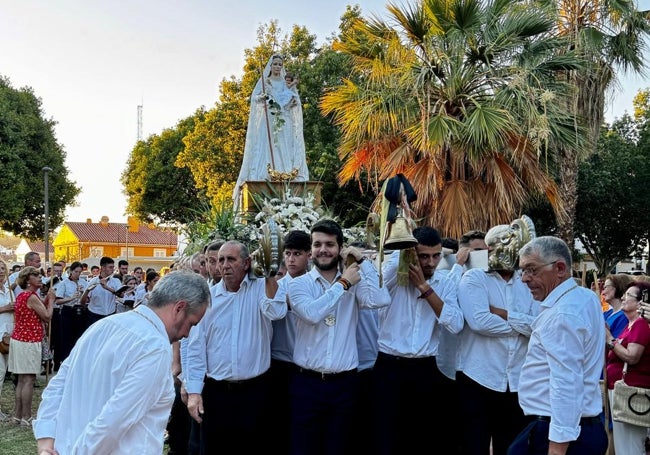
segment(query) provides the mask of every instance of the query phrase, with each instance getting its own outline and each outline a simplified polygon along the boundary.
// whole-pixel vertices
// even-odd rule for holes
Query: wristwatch
[[[366,261],[366,257],[364,256],[362,256],[361,259],[360,259],[356,261],[357,263],[357,264],[361,265],[361,264],[365,259]]]

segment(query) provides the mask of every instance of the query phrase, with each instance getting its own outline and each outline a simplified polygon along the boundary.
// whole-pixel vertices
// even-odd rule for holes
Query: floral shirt
[[[16,297],[14,315],[15,313],[15,325],[12,335],[12,339],[24,342],[41,342],[44,335],[43,325],[41,320],[34,310],[30,309],[27,305],[27,301],[32,294],[38,296],[36,292],[24,291]]]

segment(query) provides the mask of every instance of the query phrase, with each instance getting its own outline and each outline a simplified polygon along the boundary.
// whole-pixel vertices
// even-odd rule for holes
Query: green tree
[[[0,175],[0,192],[3,196],[0,200],[0,228],[14,234],[32,239],[42,239],[44,235],[44,180],[42,168],[47,167],[52,169],[48,176],[49,216],[48,224],[51,230],[63,224],[66,206],[74,204],[79,191],[74,182],[68,179],[68,170],[65,165],[66,154],[63,148],[57,141],[54,130],[56,123],[53,119],[46,119],[42,107],[41,99],[36,97],[31,88],[27,87],[19,89],[13,88],[8,78],[0,77]]]
[[[573,121],[558,106],[558,99],[566,96],[567,86],[555,82],[554,73],[559,70],[576,69],[579,62],[570,54],[559,55],[564,48],[562,41],[549,37],[555,21],[544,10],[526,2],[463,0],[425,0],[401,8],[389,3],[390,20],[358,20],[333,48],[351,57],[354,72],[352,77],[324,96],[321,105],[324,113],[332,115],[343,134],[339,153],[345,164],[339,174],[340,183],[356,179],[365,171],[372,180],[383,180],[401,172],[409,179],[418,196],[412,207],[428,223],[438,228],[446,236],[459,237],[464,231],[475,228],[487,229],[493,225],[511,221],[522,209],[530,194],[543,195],[552,205],[558,218],[565,215],[556,186],[545,166],[546,150],[556,142],[580,147],[580,137],[573,127]]]
[[[121,181],[128,199],[127,211],[142,220],[176,224],[184,224],[192,220],[207,200],[203,191],[198,189],[189,170],[175,165],[177,158],[185,148],[183,138],[205,117],[205,112],[200,108],[194,115],[182,120],[173,128],[166,129],[158,135],[152,135],[145,141],[139,141],[131,152],[127,165],[121,176]]]
[[[571,245],[574,237],[573,226],[578,200],[576,177],[580,163],[595,151],[604,115],[604,102],[606,93],[616,81],[617,71],[644,73],[647,66],[644,56],[650,25],[648,12],[637,10],[634,0],[541,0],[541,4],[554,9],[557,20],[555,32],[570,42],[568,48],[589,63],[585,67],[558,72],[558,76],[575,87],[574,95],[564,98],[563,107],[574,115],[577,121],[586,127],[587,146],[569,148],[559,144],[555,152],[559,161],[560,193],[568,216],[559,220],[559,235]]]
[[[650,214],[647,210],[646,194],[642,190],[650,178],[650,141],[642,139],[638,144],[634,142],[635,132],[634,121],[627,114],[608,128],[604,128],[598,146],[598,150],[580,165],[578,176],[578,203],[576,209],[575,232],[586,250],[592,257],[600,275],[605,275],[620,261],[642,250],[646,246],[650,227]]]

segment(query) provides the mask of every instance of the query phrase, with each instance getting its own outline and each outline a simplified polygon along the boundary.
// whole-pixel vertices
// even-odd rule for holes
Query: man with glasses
[[[539,305],[521,279],[521,274],[517,269],[517,254],[520,247],[534,235],[534,228],[527,216],[508,225],[497,225],[486,232],[485,241],[489,250],[487,271],[477,268],[468,270],[463,274],[458,289],[458,300],[467,324],[460,335],[461,347],[457,380],[460,403],[460,413],[463,417],[462,433],[463,453],[474,454],[489,453],[491,443],[493,455],[505,455],[509,445],[527,423],[518,402],[519,374],[525,358],[532,323],[539,312]]]
[[[599,298],[592,290],[578,286],[572,276],[572,260],[570,250],[564,241],[556,237],[546,236],[533,239],[520,250],[519,259],[523,282],[527,285],[535,299],[541,302],[541,312],[534,322],[527,353],[520,377],[519,403],[530,422],[510,447],[508,455],[539,454],[605,454],[608,444],[605,428],[599,416],[603,405],[599,382],[604,364],[605,330]]]

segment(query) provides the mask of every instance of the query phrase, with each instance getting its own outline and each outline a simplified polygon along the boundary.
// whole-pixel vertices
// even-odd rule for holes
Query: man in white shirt
[[[270,348],[272,332],[272,320],[283,318],[287,310],[285,295],[276,295],[278,284],[273,277],[259,278],[250,275],[251,259],[248,248],[238,241],[226,241],[219,251],[218,257],[222,280],[211,288],[212,306],[202,321],[192,330],[187,343],[183,377],[183,381],[188,394],[188,409],[192,418],[201,424],[201,435],[202,453],[210,454],[221,452],[227,440],[243,453],[258,453],[268,446],[267,436],[271,423],[265,420],[268,400],[268,371],[270,364]]]
[[[273,335],[271,343],[271,365],[270,369],[271,395],[270,416],[279,421],[290,423],[290,384],[298,368],[293,361],[293,352],[295,343],[296,317],[289,307],[286,316],[273,322]],[[282,278],[277,276],[280,293],[286,294],[289,283],[293,280],[307,272],[310,258],[311,242],[309,233],[298,230],[292,230],[283,238],[283,263],[287,271]],[[289,454],[291,425],[287,425],[288,431],[284,430],[278,434],[274,434],[272,445],[272,453]]]
[[[296,334],[293,359],[299,369],[291,385],[292,413],[291,422],[292,454],[309,454],[344,455],[352,452],[351,438],[356,430],[355,414],[358,389],[358,355],[356,335],[359,312],[364,308],[377,308],[386,306],[391,302],[387,287],[379,287],[379,274],[372,264],[366,260],[360,249],[352,248],[343,249],[343,232],[335,221],[323,219],[317,222],[311,227],[311,253],[313,268],[307,273],[289,282],[289,300],[292,310],[296,315]],[[343,263],[350,263],[342,272],[340,268]]]
[[[86,324],[86,328],[97,321],[116,312],[116,298],[115,291],[119,289],[122,284],[119,279],[113,276],[115,265],[114,259],[105,256],[100,259],[100,274],[91,280],[81,296],[80,301],[82,305],[87,305]]]
[[[26,253],[24,260],[25,266],[31,266],[37,268],[40,272],[41,268],[41,260],[40,255],[36,252],[31,251],[31,252]],[[19,270],[9,275],[8,279],[10,287],[13,291],[15,298],[24,290],[15,282],[21,270]]]
[[[415,229],[412,234],[419,243],[412,249],[395,251],[383,265],[383,275],[392,300],[390,306],[380,312],[378,347],[379,351],[374,368],[374,379],[376,386],[375,406],[376,454],[416,453],[430,441],[444,439],[458,423],[449,421],[446,412],[427,412],[433,409],[445,409],[456,404],[448,402],[442,388],[445,378],[438,368],[436,362],[441,331],[446,330],[456,334],[463,329],[463,315],[457,303],[456,282],[434,272],[441,259],[442,244],[438,230],[424,225]],[[408,271],[408,281],[402,281],[398,276],[400,267]],[[423,413],[427,413],[427,419],[412,418]]]
[[[556,237],[544,236],[532,240],[519,251],[519,261],[523,280],[537,300],[541,302],[541,312],[534,322],[527,353],[521,372],[519,387],[519,402],[524,413],[531,421],[511,445],[508,453],[512,455],[535,454],[541,453],[554,455],[575,454],[605,454],[608,447],[608,441],[604,425],[599,416],[603,405],[599,382],[604,364],[605,329],[599,297],[590,289],[578,286],[572,276],[572,259],[570,250],[564,241]]]
[[[57,351],[62,361],[67,358],[76,342],[82,334],[85,329],[85,318],[83,308],[80,304],[80,299],[83,292],[88,283],[80,278],[82,270],[82,266],[80,262],[76,261],[70,265],[68,276],[59,285],[56,289],[56,305],[60,307],[61,315],[61,339]]]
[[[180,271],[166,275],[160,280],[147,303],[134,310],[101,320],[88,329],[78,341],[69,356],[44,390],[36,419],[33,425],[39,453],[67,455],[72,453],[125,455],[136,454],[161,454],[163,450],[163,435],[174,397],[173,381],[171,373],[172,355],[170,343],[188,335],[190,328],[200,321],[210,303],[209,289],[204,279],[192,273]]]
[[[461,415],[463,420],[462,429],[463,452],[470,454],[489,453],[491,447],[494,455],[505,455],[509,445],[527,423],[518,402],[519,376],[526,353],[532,323],[539,312],[539,303],[534,300],[530,291],[522,281],[517,265],[517,256],[519,248],[534,235],[534,226],[527,230],[519,229],[519,220],[509,225],[493,226],[486,234],[485,241],[489,248],[488,271],[478,268],[470,269],[463,274],[458,289],[458,299],[466,324],[460,335],[460,358],[457,379]]]

